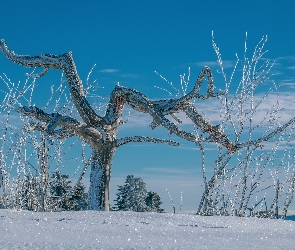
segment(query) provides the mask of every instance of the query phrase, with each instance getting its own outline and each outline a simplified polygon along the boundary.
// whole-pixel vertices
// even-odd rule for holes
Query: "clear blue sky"
[[[295,36],[294,21],[295,1],[291,0],[238,1],[234,0],[222,1],[213,0],[199,1],[195,0],[185,1],[105,1],[31,0],[21,1],[11,0],[1,2],[0,17],[0,38],[5,39],[10,48],[20,54],[33,54],[46,53],[59,54],[72,51],[80,77],[84,80],[94,63],[98,63],[92,78],[97,78],[100,85],[105,87],[103,95],[107,96],[118,81],[125,86],[136,88],[151,98],[161,98],[166,94],[155,89],[154,85],[162,86],[163,82],[154,72],[155,69],[175,84],[179,81],[179,75],[185,73],[189,65],[192,69],[192,80],[195,80],[199,72],[206,63],[216,62],[216,57],[211,44],[211,32],[214,31],[215,40],[220,48],[224,60],[234,61],[236,51],[242,55],[246,31],[248,34],[248,47],[253,49],[254,45],[266,34],[269,38],[267,48],[270,52],[266,55],[277,62],[275,69],[277,74],[276,79],[278,84],[292,85],[295,81]],[[120,148],[114,158],[112,192],[115,192],[116,184],[122,184],[127,174],[133,174],[145,178],[149,189],[160,193],[168,210],[170,205],[164,188],[168,188],[177,201],[180,191],[184,191],[184,210],[195,210],[202,187],[194,180],[200,180],[198,154],[190,144],[178,149],[167,146],[141,145],[136,144]],[[4,72],[15,81],[24,79],[23,74],[18,74],[19,68],[0,55],[0,73]],[[150,133],[146,124],[142,121],[143,127],[139,122],[137,127],[127,126],[122,133],[132,132],[144,135]],[[154,135],[165,138],[168,134],[163,130],[157,130]],[[60,80],[51,78],[43,91],[47,91],[50,85]]]

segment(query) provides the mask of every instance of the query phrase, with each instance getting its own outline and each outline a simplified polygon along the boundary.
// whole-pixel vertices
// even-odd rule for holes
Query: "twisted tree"
[[[90,164],[91,166],[89,196],[89,209],[98,210],[109,210],[109,196],[110,174],[113,157],[118,147],[131,142],[141,142],[166,143],[176,147],[178,143],[171,140],[140,136],[133,136],[121,138],[117,138],[118,129],[122,123],[122,114],[125,104],[127,104],[136,111],[148,114],[152,117],[153,121],[150,125],[151,129],[161,126],[168,130],[168,132],[186,140],[200,145],[200,142],[212,142],[216,143],[227,150],[227,154],[232,154],[245,146],[256,145],[270,138],[274,135],[282,131],[293,122],[294,118],[288,123],[259,139],[248,141],[241,143],[237,141],[234,144],[223,131],[223,130],[206,119],[199,113],[192,100],[204,100],[223,95],[223,92],[215,93],[212,73],[209,67],[204,67],[200,74],[191,91],[179,98],[166,99],[162,100],[151,100],[143,94],[136,90],[121,86],[118,84],[111,93],[104,116],[99,116],[87,99],[72,56],[71,52],[60,55],[42,54],[36,56],[22,55],[17,55],[8,48],[4,40],[0,40],[0,49],[5,56],[11,61],[28,68],[34,68],[43,67],[44,71],[37,75],[32,75],[33,78],[43,77],[50,69],[62,70],[66,78],[69,88],[72,100],[82,120],[82,122],[73,117],[62,115],[58,113],[47,113],[43,110],[35,106],[20,106],[22,107],[8,106],[12,109],[23,115],[36,119],[39,123],[30,129],[46,131],[47,136],[55,136],[56,139],[77,136],[90,145],[92,151]],[[201,132],[202,136],[198,136],[198,134],[193,132],[187,132],[176,124],[181,122],[175,114],[182,111]],[[200,94],[200,88],[206,76],[208,83],[206,94]],[[171,122],[172,117],[176,122]],[[209,135],[205,138],[203,135]],[[220,168],[221,173],[223,168]]]

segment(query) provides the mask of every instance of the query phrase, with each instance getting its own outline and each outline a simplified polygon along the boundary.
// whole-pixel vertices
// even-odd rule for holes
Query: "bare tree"
[[[0,91],[7,93],[3,102],[0,106],[1,112],[0,120],[1,138],[1,148],[0,152],[1,162],[1,188],[0,193],[1,207],[16,209],[27,209],[35,211],[49,211],[56,210],[59,203],[73,195],[80,183],[88,165],[84,153],[84,143],[82,143],[82,154],[80,158],[76,155],[74,160],[72,156],[68,157],[68,152],[74,147],[80,146],[75,143],[78,139],[65,141],[66,136],[61,133],[48,137],[45,125],[31,117],[15,115],[10,112],[10,108],[14,109],[14,106],[18,106],[22,102],[27,102],[29,106],[33,101],[33,94],[35,87],[35,79],[28,77],[24,83],[15,84],[4,74],[0,78],[7,88]],[[60,171],[73,160],[79,168],[84,165],[84,167],[76,184],[69,193],[58,199],[51,197],[50,190],[49,175],[49,171]],[[71,110],[72,106],[71,102],[67,101],[62,105],[60,105],[64,92],[63,81],[60,84],[57,88],[51,87],[51,95],[44,109],[46,109],[49,105],[51,109],[57,110],[61,113]],[[77,174],[78,170],[77,168],[73,176]],[[73,112],[69,112],[74,116]]]
[[[71,97],[83,121],[81,122],[74,118],[56,113],[49,114],[35,106],[28,106],[14,107],[14,110],[25,116],[33,117],[46,125],[46,131],[49,135],[56,134],[68,136],[76,135],[82,138],[91,146],[92,152],[89,197],[90,209],[109,209],[109,198],[110,170],[113,157],[117,148],[127,143],[134,142],[142,142],[167,143],[175,146],[177,143],[170,140],[139,136],[134,136],[117,139],[118,128],[122,122],[122,112],[125,104],[128,103],[130,107],[140,112],[148,113],[153,118],[152,129],[160,125],[164,127],[171,133],[192,142],[198,141],[198,137],[181,129],[165,116],[170,115],[175,118],[174,112],[182,111],[199,127],[205,132],[209,133],[213,137],[215,141],[226,147],[231,151],[235,151],[235,147],[228,139],[224,133],[202,117],[190,101],[192,98],[205,99],[218,95],[213,92],[214,87],[212,74],[209,68],[205,67],[202,71],[192,91],[183,97],[176,99],[153,101],[138,91],[117,85],[111,94],[107,109],[104,116],[99,116],[91,106],[85,96],[82,84],[77,72],[71,53],[67,53],[58,56],[47,54],[42,54],[38,56],[29,56],[17,55],[12,51],[10,51],[4,41],[1,39],[0,48],[4,55],[11,61],[30,68],[35,67],[44,67],[44,71],[40,74],[32,77],[40,77],[46,74],[50,68],[62,70],[69,85]],[[206,95],[200,95],[199,90],[205,75],[208,79],[208,89]],[[58,127],[62,129],[55,129]]]
[[[121,138],[117,138],[118,129],[122,123],[122,113],[126,103],[136,111],[148,114],[153,118],[151,129],[161,126],[167,129],[169,133],[194,143],[202,149],[202,145],[206,142],[214,142],[227,151],[218,158],[218,166],[214,177],[206,184],[206,188],[202,203],[208,203],[210,191],[222,174],[228,161],[234,153],[245,147],[258,147],[260,143],[268,140],[292,124],[294,119],[282,126],[278,126],[275,130],[258,139],[252,139],[242,142],[238,139],[232,142],[225,133],[225,127],[213,125],[207,118],[203,117],[194,104],[194,100],[204,100],[215,97],[219,98],[226,95],[227,91],[214,92],[213,76],[209,67],[205,66],[199,75],[191,91],[179,97],[154,101],[150,99],[143,94],[136,90],[117,85],[112,92],[104,115],[100,116],[90,104],[87,99],[72,56],[71,52],[60,55],[42,54],[37,56],[19,55],[8,49],[5,41],[1,40],[0,49],[7,58],[13,62],[29,68],[43,67],[44,71],[37,75],[31,75],[34,79],[45,75],[49,69],[55,69],[62,70],[68,84],[72,100],[83,122],[74,117],[61,114],[59,112],[49,113],[35,106],[10,107],[22,115],[31,117],[40,122],[48,136],[56,136],[56,138],[64,138],[77,136],[90,145],[92,151],[90,163],[91,167],[89,197],[89,208],[95,210],[109,210],[109,192],[111,164],[117,148],[131,142],[167,143],[174,146],[179,144],[171,140],[140,136],[133,136]],[[182,121],[176,116],[180,112],[184,113],[196,128],[196,132],[187,132],[178,125]],[[200,94],[200,89],[205,77],[207,81],[207,90],[205,94]],[[227,104],[227,115],[230,116],[232,108]]]
[[[263,49],[268,38],[264,36],[255,48],[251,58],[247,57],[247,40],[245,43],[243,59],[238,57],[233,71],[228,79],[224,69],[220,51],[215,42],[213,36],[212,43],[217,56],[221,75],[224,79],[225,85],[224,95],[219,97],[220,113],[220,126],[225,133],[230,134],[229,138],[240,148],[235,154],[217,145],[216,161],[212,168],[213,173],[209,179],[207,173],[209,169],[205,159],[206,154],[206,140],[199,142],[198,146],[201,152],[202,167],[204,183],[204,191],[198,209],[198,214],[209,215],[231,215],[246,216],[249,209],[250,215],[266,217],[277,218],[279,208],[286,214],[294,194],[294,178],[295,172],[293,147],[291,141],[294,125],[294,118],[281,125],[280,118],[282,114],[278,92],[279,87],[273,82],[271,70],[274,64],[264,57],[267,51]],[[269,90],[265,93],[260,90],[261,84],[271,84]],[[211,149],[211,160],[213,154]]]

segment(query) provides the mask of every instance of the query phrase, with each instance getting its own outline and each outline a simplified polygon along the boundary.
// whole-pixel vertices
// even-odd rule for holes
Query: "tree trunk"
[[[93,148],[92,153],[91,166],[90,181],[90,185],[88,194],[89,198],[89,203],[88,208],[91,210],[100,210],[109,211],[110,209],[109,200],[110,178],[111,167],[112,161],[115,151],[115,147],[111,146],[109,143],[105,143],[100,149],[95,149]]]
[[[41,149],[40,163],[41,173],[41,193],[40,208],[42,212],[46,211],[47,207],[47,186],[49,177],[48,172],[48,157],[46,145],[46,139],[44,134],[42,132],[41,136],[42,140]]]

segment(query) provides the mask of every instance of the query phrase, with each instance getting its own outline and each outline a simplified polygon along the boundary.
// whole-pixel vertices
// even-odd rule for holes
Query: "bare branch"
[[[258,139],[251,141],[249,141],[235,145],[236,150],[247,147],[248,146],[258,146],[260,143],[268,141],[270,139],[276,135],[282,132],[288,127],[292,125],[295,121],[295,117],[294,117],[288,121],[288,122],[281,126],[278,126],[275,130],[268,134]]]
[[[37,74],[25,74],[29,77],[36,78],[39,78],[43,76],[49,71],[49,67],[45,67],[43,71],[41,73]]]
[[[188,103],[184,105],[183,104],[182,109],[191,120],[196,125],[204,132],[208,133],[212,137],[210,138],[211,142],[212,140],[222,145],[232,152],[236,151],[235,147],[233,144],[228,138],[223,131],[216,126],[212,125],[210,122],[205,120],[198,112],[195,107],[190,103]]]
[[[63,139],[68,138],[76,135],[72,132],[65,129],[56,129],[50,133],[50,137],[56,139]],[[39,131],[45,133],[47,132],[47,127],[44,123],[38,122],[36,123],[30,123],[25,126],[25,129],[28,131],[33,131],[31,130]]]
[[[179,98],[169,99],[165,100],[153,101],[153,104],[158,106],[158,108],[163,110],[164,113],[168,113],[171,110],[177,109],[182,105],[187,102],[193,99],[205,100],[211,97],[215,97],[224,93],[220,92],[221,93],[214,93],[213,91],[215,87],[213,81],[213,77],[211,69],[207,66],[205,66],[200,73],[192,91],[184,96]],[[202,84],[205,76],[207,76],[208,80],[208,85],[206,94],[202,95],[199,94],[199,91]]]
[[[171,140],[162,139],[150,137],[140,136],[131,136],[129,137],[122,138],[117,140],[117,147],[118,147],[131,142],[144,142],[161,143],[166,143],[173,146],[177,146],[180,144]]]
[[[53,130],[58,126],[68,131],[69,135],[74,134],[81,137],[85,139],[98,140],[102,139],[101,133],[96,129],[86,124],[82,123],[71,117],[61,115],[57,113],[53,113],[49,114],[38,108],[34,106],[26,106],[18,108],[12,108],[16,111],[22,115],[32,117],[38,120],[47,124],[46,131],[49,135],[57,135],[57,133],[60,133],[60,137],[61,135],[67,136],[66,135],[64,130]],[[41,129],[37,125],[36,130]]]
[[[9,50],[4,40],[0,40],[0,49],[3,53],[9,60],[13,62],[29,68],[36,67],[44,67],[45,69],[39,76],[43,75],[47,72],[49,68],[58,69],[62,69],[66,77],[67,81],[69,85],[71,96],[78,111],[81,117],[86,124],[91,125],[97,126],[101,123],[104,123],[101,117],[97,115],[87,100],[84,93],[82,83],[78,75],[74,61],[71,52],[60,55],[45,54],[41,54],[37,56],[19,55],[15,54],[13,51]]]
[[[151,101],[144,95],[136,90],[120,86],[116,86],[111,95],[110,101],[106,115],[105,120],[117,119],[120,117],[120,106],[119,102],[123,103],[122,106],[126,102],[131,107],[137,111],[150,114],[153,119],[151,126],[152,129],[160,125],[164,127],[172,134],[174,134],[189,141],[194,142],[198,141],[199,137],[191,133],[186,132],[165,117],[165,115],[174,113],[178,111],[184,111],[196,126],[197,125],[204,132],[209,133],[215,141],[226,147],[231,151],[235,151],[233,145],[224,133],[202,117],[197,111],[191,103],[182,98],[159,101]],[[211,87],[207,95],[203,96],[205,98],[211,95]]]

